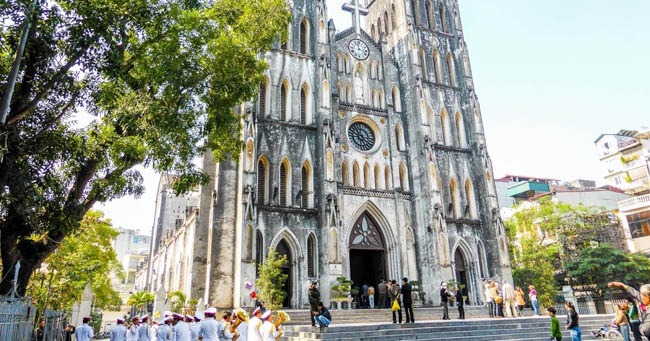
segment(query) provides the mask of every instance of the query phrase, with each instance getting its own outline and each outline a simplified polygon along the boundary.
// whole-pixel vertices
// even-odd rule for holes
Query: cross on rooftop
[[[367,8],[359,4],[360,0],[350,0],[350,3],[343,4],[342,9],[352,13],[352,24],[355,29],[356,34],[358,35],[360,34],[361,20],[361,16],[369,15]]]

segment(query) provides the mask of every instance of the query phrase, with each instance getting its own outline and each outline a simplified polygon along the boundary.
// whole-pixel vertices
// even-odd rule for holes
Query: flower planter
[[[336,306],[335,310],[350,310],[351,308],[353,299],[350,297],[343,297],[341,298],[333,298],[332,301]],[[347,303],[345,308],[343,303]],[[332,309],[332,308],[333,307],[329,308]]]

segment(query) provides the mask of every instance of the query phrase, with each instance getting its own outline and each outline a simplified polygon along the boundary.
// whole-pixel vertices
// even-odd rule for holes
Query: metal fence
[[[27,300],[22,298],[16,298],[0,297],[0,340],[5,341],[29,341],[35,339],[39,327],[36,318],[38,309]],[[45,321],[45,325],[42,331],[44,341],[63,341],[67,319],[67,314],[62,312],[49,310],[46,309],[41,319]]]

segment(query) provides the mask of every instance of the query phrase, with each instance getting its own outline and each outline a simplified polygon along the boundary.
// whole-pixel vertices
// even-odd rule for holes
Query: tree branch
[[[32,144],[44,133],[48,130],[51,129],[54,124],[62,118],[65,114],[72,106],[78,97],[81,91],[77,91],[68,102],[57,116],[49,122],[46,123],[44,127],[40,130],[31,138],[27,139],[26,143]]]

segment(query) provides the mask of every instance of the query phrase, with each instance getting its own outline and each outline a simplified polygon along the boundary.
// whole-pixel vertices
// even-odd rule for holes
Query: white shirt
[[[219,323],[219,334],[220,340],[230,340],[234,337],[234,333],[231,333],[230,330],[231,323],[226,321],[222,319]]]
[[[113,328],[112,329],[110,335],[110,341],[126,341],[126,337],[127,333],[126,327],[122,324],[119,324]]]
[[[192,340],[194,340],[198,338],[199,336],[201,324],[200,322],[198,323],[195,322],[190,325],[191,334],[192,336]]]
[[[219,340],[218,336],[218,332],[219,324],[213,317],[206,317],[201,323],[199,335],[203,337],[203,341],[217,341]]]
[[[250,319],[248,323],[247,334],[247,341],[263,341],[261,330],[262,322],[258,317],[254,316],[254,317]]]
[[[138,327],[138,341],[151,341],[149,327],[145,322]]]
[[[493,301],[491,297],[491,294],[489,286],[486,285],[485,290],[486,302],[491,302]]]
[[[127,341],[138,341],[138,326],[137,326],[133,324],[128,330],[127,335]]]
[[[76,328],[75,332],[76,338],[77,341],[90,341],[93,337],[93,332],[92,327],[91,327],[87,325],[89,324],[85,323],[80,327]]]
[[[175,341],[192,341],[191,332],[188,323],[187,323],[183,321],[178,321],[176,325],[174,327],[175,337]]]
[[[163,324],[158,328],[157,333],[157,340],[160,341],[168,341],[172,340],[172,329],[169,325],[165,324]]]
[[[278,332],[276,326],[268,320],[263,323],[263,324],[261,328],[261,332],[263,341],[275,341],[278,336]]]
[[[247,335],[248,329],[248,322],[242,322],[237,328],[237,332],[239,333],[239,337],[238,340],[247,341],[248,339]]]
[[[502,288],[502,293],[504,301],[505,300],[509,300],[514,299],[514,292],[513,288],[509,283],[505,283]]]

